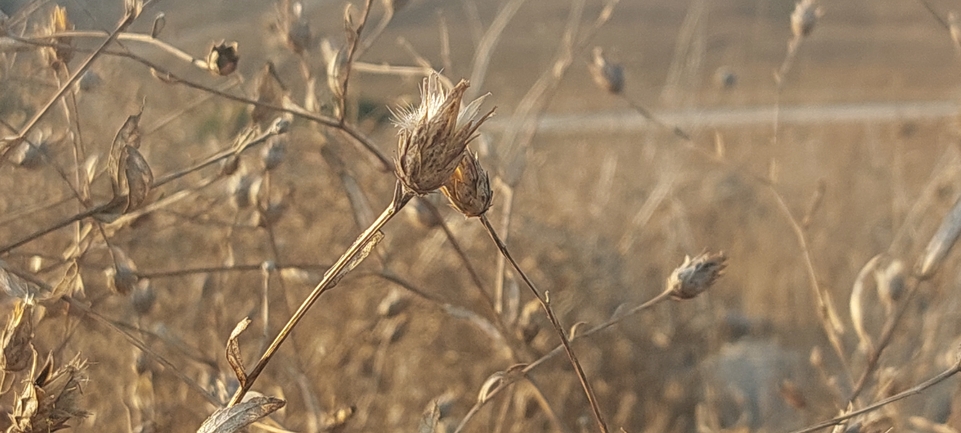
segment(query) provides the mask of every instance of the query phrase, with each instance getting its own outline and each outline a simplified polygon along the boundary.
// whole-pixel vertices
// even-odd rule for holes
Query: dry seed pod
[[[238,42],[232,42],[228,44],[223,41],[212,46],[207,58],[207,66],[212,74],[220,76],[227,76],[236,70],[239,61],[238,46]]]
[[[821,7],[817,5],[816,0],[802,0],[796,3],[796,6],[791,16],[791,26],[794,37],[798,39],[808,36],[811,32],[816,24],[818,19],[823,16],[823,11]]]
[[[107,285],[113,291],[122,295],[126,295],[132,292],[137,286],[139,282],[136,265],[120,248],[113,247],[113,255],[116,261],[115,266],[105,269],[104,273],[107,279]]]
[[[693,258],[686,256],[683,264],[672,272],[667,281],[667,287],[674,299],[680,300],[693,298],[710,288],[722,274],[726,266],[726,257],[723,252],[711,253],[705,251]]]
[[[526,303],[520,314],[516,325],[522,339],[526,344],[530,344],[538,334],[540,327],[535,318],[535,315],[537,315],[543,311],[538,300],[532,300]]]
[[[490,208],[493,195],[487,173],[480,164],[475,154],[467,150],[462,158],[460,163],[446,183],[441,188],[442,193],[447,197],[455,208],[467,217],[478,217],[482,215]]]
[[[66,423],[71,420],[85,417],[89,414],[80,407],[80,400],[83,392],[82,387],[87,380],[86,372],[87,362],[77,357],[63,367],[53,370],[52,361],[48,360],[41,372],[30,374],[36,379],[25,382],[23,390],[15,396],[15,406],[10,418],[12,425],[7,432],[38,433],[45,433],[60,430],[68,427]]]
[[[124,214],[137,209],[145,203],[153,182],[153,174],[146,160],[137,148],[130,146],[126,146],[122,149],[118,169],[118,176],[116,180],[121,196],[125,198]]]
[[[437,73],[433,73],[423,81],[421,92],[421,104],[416,107],[408,107],[395,112],[395,124],[399,130],[398,158],[395,162],[395,172],[406,190],[422,195],[432,192],[446,183],[461,162],[467,144],[476,137],[476,129],[493,114],[493,110],[477,118],[478,110],[486,95],[479,97],[461,109],[463,96],[469,85],[464,79],[450,90],[444,88]]]
[[[593,59],[591,64],[589,64],[589,71],[596,85],[602,89],[613,94],[618,94],[623,91],[624,83],[624,71],[622,65],[610,62],[604,55],[601,47],[595,47],[593,50]]]
[[[4,371],[12,372],[21,371],[29,366],[34,358],[35,352],[32,341],[34,335],[31,317],[32,305],[28,303],[18,300],[3,331],[2,338],[2,358],[0,364]]]
[[[961,234],[961,198],[959,198],[949,212],[944,218],[936,233],[933,236],[926,247],[923,255],[916,262],[914,271],[918,279],[927,279],[934,275],[937,269],[943,261],[954,245]]]
[[[328,88],[337,99],[343,98],[344,81],[346,78],[346,70],[347,56],[346,51],[342,48],[334,49],[329,41],[325,39],[322,44],[322,53],[326,66]]]

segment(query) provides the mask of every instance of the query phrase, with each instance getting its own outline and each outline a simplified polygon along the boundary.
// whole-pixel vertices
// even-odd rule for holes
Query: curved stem
[[[403,191],[398,182],[395,188],[394,198],[381,214],[354,242],[338,259],[287,322],[268,347],[258,362],[249,372],[245,381],[233,396],[228,406],[232,406],[240,402],[256,380],[267,364],[303,317],[310,308],[324,292],[335,286],[344,270],[348,265],[368,243],[380,229],[402,209],[413,196],[410,192]]]
[[[514,269],[521,277],[541,304],[561,341],[589,402],[600,432],[607,433],[608,429],[602,415],[593,390],[573,350],[562,326],[550,306],[549,296],[541,294],[532,282],[519,266],[510,253],[506,246],[500,239],[484,214],[479,218],[502,254],[506,257]]]

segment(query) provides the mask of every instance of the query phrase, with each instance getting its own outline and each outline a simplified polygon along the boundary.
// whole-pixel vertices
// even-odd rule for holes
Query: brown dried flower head
[[[721,275],[726,266],[726,257],[723,252],[711,253],[705,251],[693,258],[686,256],[681,266],[675,269],[667,280],[667,286],[673,298],[679,300],[693,298],[710,288]]]
[[[86,361],[77,357],[66,365],[54,370],[52,361],[48,360],[46,365],[38,372],[30,375],[36,378],[26,382],[22,391],[15,396],[15,406],[10,416],[12,425],[7,432],[44,433],[68,428],[66,423],[72,419],[86,417],[88,413],[80,408],[80,399],[83,393],[82,385],[87,379],[85,371],[87,367]]]
[[[811,32],[816,24],[818,19],[823,15],[823,11],[821,7],[817,5],[816,0],[802,0],[796,3],[796,6],[791,16],[791,27],[795,38],[800,38],[808,36]]]
[[[623,91],[624,83],[624,73],[623,66],[619,64],[610,62],[604,55],[601,47],[595,47],[593,50],[593,61],[589,66],[589,70],[596,85],[604,90],[613,94],[618,94]]]
[[[460,164],[467,144],[476,137],[476,129],[493,114],[493,110],[477,118],[478,109],[487,95],[479,97],[462,108],[462,98],[470,83],[462,79],[452,90],[445,89],[437,73],[433,73],[423,81],[421,93],[421,104],[395,112],[395,124],[399,129],[399,146],[398,157],[395,163],[395,172],[406,189],[420,195],[432,192],[445,184]]]
[[[475,154],[468,150],[464,154],[460,163],[446,183],[441,188],[442,193],[447,196],[453,206],[467,217],[477,217],[485,213],[491,207],[492,195],[488,175],[479,162]]]
[[[222,42],[213,46],[210,51],[207,58],[207,67],[214,75],[227,76],[236,70],[239,61],[238,46],[238,42],[232,42],[228,44],[222,41]]]

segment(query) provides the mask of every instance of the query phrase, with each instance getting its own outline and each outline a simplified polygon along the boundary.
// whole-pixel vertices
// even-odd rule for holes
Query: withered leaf
[[[286,402],[280,398],[262,396],[264,397],[255,397],[245,402],[229,407],[219,409],[206,419],[196,433],[232,433],[242,431],[244,428],[284,406]]]
[[[377,231],[366,244],[363,245],[358,252],[344,267],[339,273],[332,278],[330,287],[336,286],[344,276],[358,266],[369,255],[385,236],[382,231]]]
[[[2,335],[2,347],[3,351],[0,363],[5,371],[21,371],[29,366],[34,356],[34,351],[32,343],[33,335],[33,325],[30,317],[31,305],[22,301],[18,301],[10,316]]]
[[[226,357],[238,380],[242,387],[245,385],[247,379],[242,359],[242,355],[238,340],[239,336],[243,333],[251,322],[250,318],[245,318],[238,323],[231,333],[226,346]]]
[[[137,209],[145,202],[153,182],[153,175],[151,169],[142,155],[135,147],[129,146],[124,147],[123,164],[123,175],[121,186],[126,194],[127,202],[125,213]]]
[[[440,410],[438,405],[435,400],[430,406],[429,409],[425,411],[418,429],[418,433],[433,433],[436,431],[436,427],[439,422],[440,416]]]

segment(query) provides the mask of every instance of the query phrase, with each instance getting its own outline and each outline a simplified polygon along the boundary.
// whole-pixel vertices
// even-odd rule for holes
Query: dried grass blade
[[[263,418],[284,406],[286,402],[280,398],[262,396],[252,398],[245,402],[229,407],[218,409],[200,426],[196,433],[231,433],[243,431],[249,425]]]

